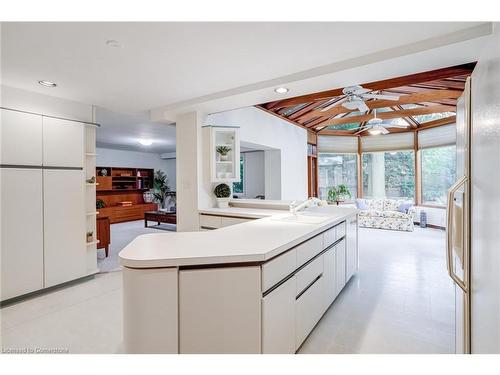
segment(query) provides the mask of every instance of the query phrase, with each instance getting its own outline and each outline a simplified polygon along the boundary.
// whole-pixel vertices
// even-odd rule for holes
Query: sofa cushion
[[[365,201],[367,202],[368,209],[382,211],[384,206],[384,199],[373,199]]]
[[[382,211],[381,214],[382,217],[391,218],[407,218],[407,215],[408,214],[397,211]]]
[[[402,200],[386,199],[384,199],[384,203],[383,210],[386,211],[398,211],[398,208]]]
[[[368,206],[365,199],[361,199],[359,198],[355,200],[355,202],[357,209],[363,210],[367,210],[368,208]]]
[[[409,201],[402,201],[399,205],[397,210],[400,212],[404,213],[408,213],[408,212],[413,206],[413,202]]]
[[[378,210],[366,209],[368,210],[363,210],[358,213],[358,215],[362,216],[371,217],[383,217],[383,211]]]

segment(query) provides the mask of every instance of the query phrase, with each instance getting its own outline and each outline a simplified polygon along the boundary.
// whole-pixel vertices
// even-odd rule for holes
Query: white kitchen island
[[[358,267],[357,224],[357,213],[355,209],[330,206],[309,209],[295,217],[288,212],[278,211],[273,215],[209,231],[150,234],[139,236],[119,253],[123,267],[124,295],[124,350],[128,353],[295,353]],[[240,209],[237,216],[244,215],[244,211]]]

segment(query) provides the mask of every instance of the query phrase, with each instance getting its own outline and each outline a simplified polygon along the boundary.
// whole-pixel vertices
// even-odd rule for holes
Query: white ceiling
[[[114,112],[100,107],[96,107],[95,115],[97,124],[98,123],[102,126],[96,130],[97,140],[97,147],[102,147],[156,153],[166,153],[175,151],[175,137],[176,133],[175,126],[162,123],[154,123],[149,120],[149,111],[144,111],[131,114]],[[154,142],[149,146],[143,146],[138,141],[139,138],[150,139]]]
[[[487,33],[480,23],[338,23],[104,23],[1,23],[1,79],[5,85],[97,105],[97,121],[102,124],[97,140],[101,146],[156,152],[172,152],[175,148],[175,128],[150,121],[149,110],[155,121],[168,121],[167,111],[197,108],[206,111],[226,110],[278,99],[272,89],[282,83],[291,89],[285,97],[382,79],[473,61],[477,58],[481,43],[476,40]],[[150,147],[140,146],[136,140],[141,137],[153,138],[156,142]],[[58,88],[44,88],[36,83],[41,79],[57,82]],[[116,48],[106,45],[107,40],[117,40],[121,46]]]
[[[50,94],[97,105],[101,107],[119,111],[136,112],[167,105],[291,74],[348,59],[440,36],[477,25],[477,23],[341,23],[111,23],[2,23],[2,52],[1,57],[2,79],[6,85]],[[59,86],[49,91],[36,83],[41,79],[55,81]],[[106,40],[117,40],[122,47],[114,48],[106,45]]]

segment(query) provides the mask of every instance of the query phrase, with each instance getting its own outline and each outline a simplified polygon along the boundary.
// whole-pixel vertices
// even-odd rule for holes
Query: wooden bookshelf
[[[96,182],[99,184],[96,188],[96,198],[101,200],[105,203],[105,208],[100,208],[97,218],[109,217],[110,223],[114,223],[135,220],[140,220],[144,218],[144,212],[157,210],[157,203],[144,203],[143,194],[144,192],[153,188],[154,174],[154,169],[142,168],[108,167],[98,167],[96,169]],[[131,202],[131,205],[125,206],[121,206],[119,202],[125,202],[123,201]]]

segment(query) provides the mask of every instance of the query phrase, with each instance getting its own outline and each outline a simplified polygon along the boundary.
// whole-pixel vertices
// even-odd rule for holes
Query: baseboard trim
[[[53,291],[59,289],[83,282],[83,281],[87,281],[94,278],[96,273],[92,273],[92,274],[60,284],[45,288],[25,294],[8,299],[0,302],[0,308],[30,299]]]

